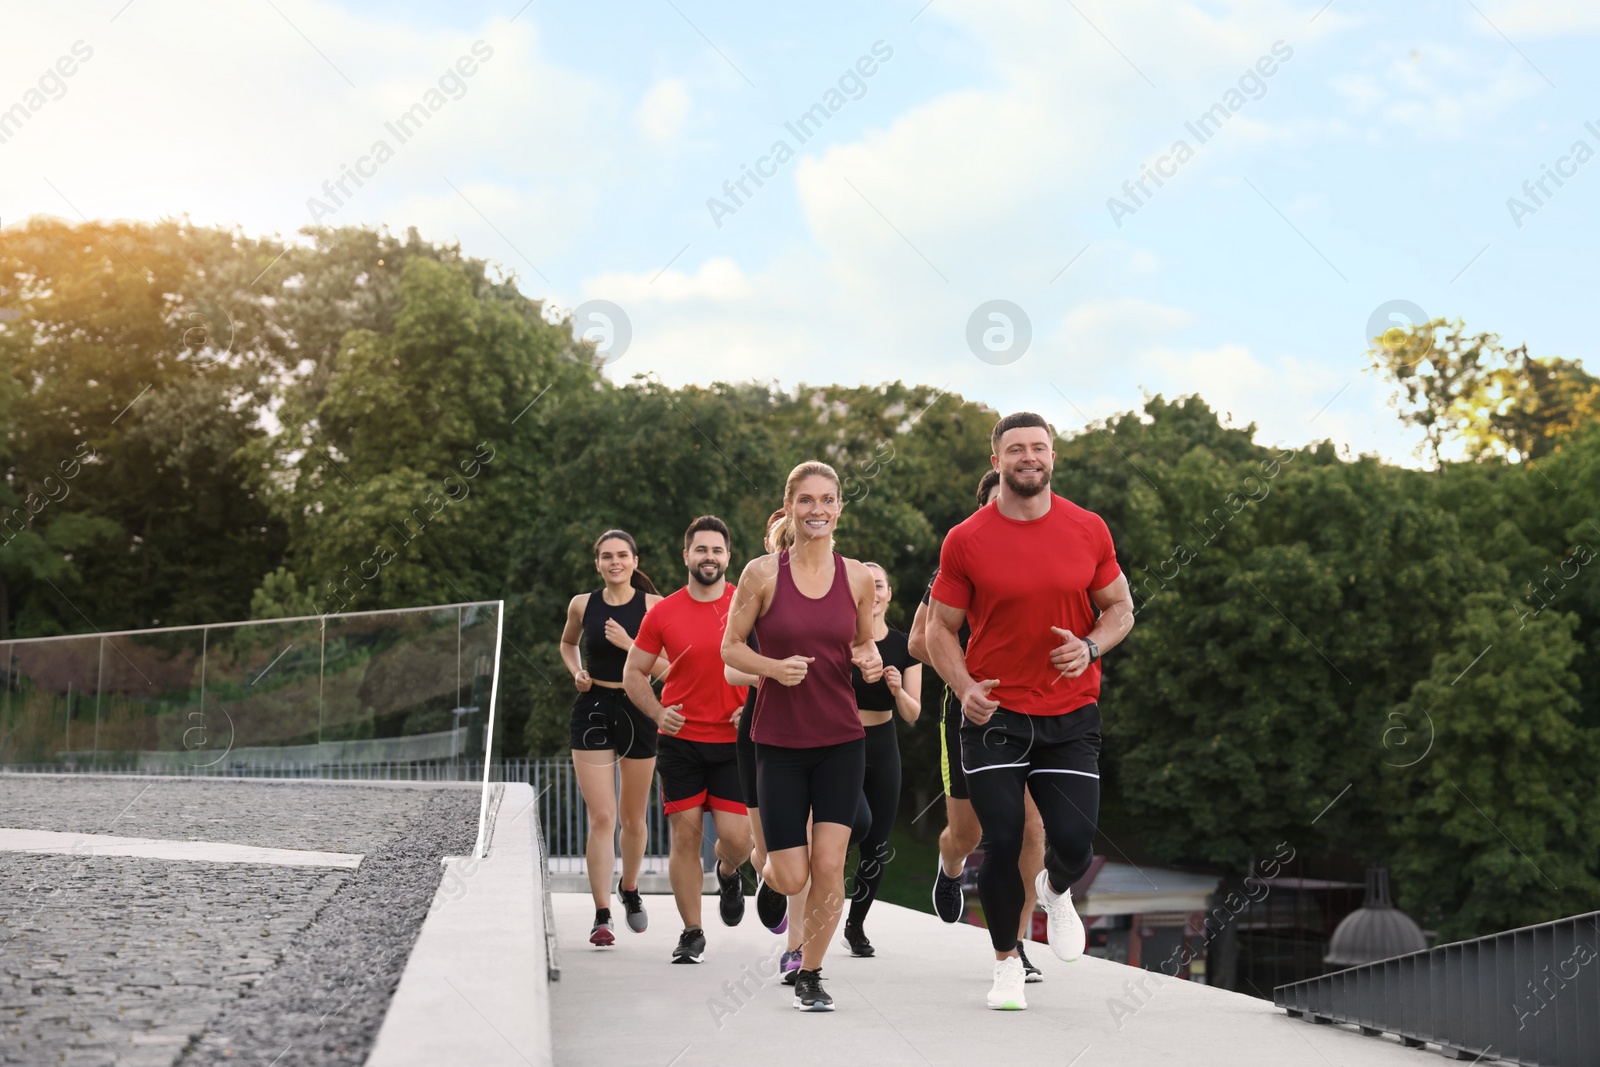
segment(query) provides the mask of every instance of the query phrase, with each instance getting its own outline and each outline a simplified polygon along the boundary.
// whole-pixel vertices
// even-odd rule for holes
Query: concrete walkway
[[[772,978],[783,940],[760,927],[750,899],[744,923],[730,930],[718,922],[715,897],[704,899],[707,959],[699,966],[669,964],[681,925],[671,897],[646,897],[651,927],[638,936],[628,930],[615,906],[618,945],[604,950],[587,945],[593,905],[586,895],[560,893],[553,901],[563,978],[550,989],[555,1062],[563,1067],[624,1064],[660,1067],[747,1063],[961,1067],[997,1062],[1080,1067],[1151,1065],[1400,1065],[1430,1067],[1436,1060],[1388,1040],[1290,1018],[1267,1002],[1091,958],[1062,964],[1045,945],[1030,946],[1029,956],[1046,974],[1045,982],[1026,986],[1027,1012],[994,1012],[984,1007],[993,961],[986,931],[962,924],[947,927],[932,916],[879,902],[867,922],[878,957],[853,959],[840,942],[830,949],[822,973],[837,1010],[827,1015],[794,1011],[789,990]],[[1130,983],[1143,977],[1144,994]]]

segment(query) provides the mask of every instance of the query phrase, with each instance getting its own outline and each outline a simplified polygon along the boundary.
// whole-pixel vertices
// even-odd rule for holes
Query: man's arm
[[[657,662],[658,654],[644,652],[635,644],[630,650],[624,667],[623,678],[624,690],[635,707],[657,723],[659,729],[670,736],[676,734],[685,721],[678,706],[665,707],[658,700],[650,683],[650,672]]]
[[[965,619],[965,611],[933,599],[930,604],[926,629],[926,637],[933,667],[954,693],[960,697],[964,713],[968,719],[978,725],[985,723],[1000,705],[990,698],[989,693],[1000,681],[996,679],[976,681],[968,673],[965,656],[959,642],[958,632]]]
[[[912,657],[924,663],[931,663],[930,654],[926,640],[927,618],[929,614],[929,606],[927,602],[919,602],[908,637],[908,651]]]
[[[1090,597],[1101,613],[1088,634],[1081,637],[1059,627],[1050,628],[1063,642],[1051,651],[1051,663],[1067,678],[1079,677],[1091,663],[1085,637],[1097,646],[1102,656],[1122,641],[1134,624],[1133,604],[1126,575],[1120,575],[1108,585],[1090,592]]]

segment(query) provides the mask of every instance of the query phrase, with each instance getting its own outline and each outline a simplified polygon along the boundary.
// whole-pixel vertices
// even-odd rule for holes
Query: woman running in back
[[[860,718],[864,728],[866,757],[864,795],[870,814],[870,826],[859,843],[859,855],[850,907],[844,926],[843,936],[854,957],[872,957],[876,952],[863,931],[863,923],[876,896],[889,855],[889,837],[896,817],[901,786],[901,763],[894,720],[896,712],[909,724],[916,722],[921,712],[920,694],[922,667],[909,653],[907,634],[888,626],[884,613],[893,595],[886,572],[880,564],[868,562],[875,588],[872,615],[873,637],[882,662],[882,678],[868,684],[857,667],[852,669],[852,683]]]
[[[615,941],[609,906],[615,855],[613,841],[620,811],[611,768],[619,763],[622,870],[618,890],[631,930],[644,932],[648,920],[637,884],[647,837],[646,808],[655,767],[658,737],[656,724],[631,704],[623,689],[623,667],[647,609],[662,599],[650,579],[638,568],[637,546],[631,534],[609,529],[594,542],[595,566],[605,583],[601,589],[577,595],[570,601],[559,652],[578,691],[571,722],[570,739],[575,771],[588,814],[587,872],[597,910],[589,941],[596,946],[611,946]]]
[[[821,963],[842,912],[844,862],[860,802],[865,763],[864,733],[851,684],[851,664],[855,662],[868,682],[881,678],[882,664],[872,638],[873,583],[870,569],[833,551],[833,536],[842,507],[839,477],[829,465],[812,461],[795,467],[785,483],[785,513],[773,538],[780,551],[752,560],[742,573],[724,637],[723,656],[729,667],[761,678],[750,729],[756,745],[758,806],[767,854],[756,904],[764,926],[777,927],[787,903],[784,898],[811,883],[801,965],[796,977],[794,1007],[808,1011],[832,1011],[832,999],[821,987]],[[753,630],[759,638],[759,653],[746,642]],[[813,826],[808,845],[807,818]]]

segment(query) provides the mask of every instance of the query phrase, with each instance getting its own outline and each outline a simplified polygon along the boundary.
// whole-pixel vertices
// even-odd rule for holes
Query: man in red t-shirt
[[[701,923],[703,810],[710,809],[715,823],[721,919],[728,926],[737,926],[744,915],[743,883],[738,868],[751,856],[752,842],[736,759],[736,729],[733,716],[744,705],[747,689],[725,682],[721,646],[735,587],[724,578],[731,558],[727,524],[713,515],[694,519],[685,533],[684,559],[690,577],[686,586],[651,607],[644,618],[624,669],[624,687],[631,702],[657,723],[660,732],[657,759],[664,808],[670,823],[669,876],[685,928],[673,953],[673,963],[700,963],[704,957],[705,939]],[[670,665],[660,700],[650,686],[650,668],[664,651]]]
[[[1036,881],[1038,903],[1047,912],[1050,948],[1063,960],[1076,960],[1084,950],[1084,929],[1071,904],[1069,888],[1090,866],[1099,801],[1100,655],[1120,642],[1133,625],[1132,600],[1102,518],[1049,491],[1054,433],[1042,417],[1024,411],[1001,418],[991,434],[992,463],[1002,478],[997,504],[982,508],[946,535],[932,593],[926,640],[933,665],[962,703],[961,758],[971,802],[988,842],[978,888],[996,957],[994,985],[987,998],[991,1009],[1025,1009],[1023,964],[1017,955],[1016,935],[1024,894],[1017,864],[1023,840],[1025,788],[1041,814],[1047,842],[1046,865]],[[965,621],[972,631],[964,654],[956,634]]]

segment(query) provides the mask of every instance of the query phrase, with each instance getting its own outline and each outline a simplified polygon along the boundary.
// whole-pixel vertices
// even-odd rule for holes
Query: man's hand
[[[580,670],[574,676],[574,683],[577,691],[581,693],[588,692],[592,685],[592,678],[587,670]]]
[[[990,679],[979,682],[974,682],[962,696],[962,708],[967,719],[976,725],[985,725],[995,711],[1000,707],[999,702],[990,698],[989,693],[1000,684],[999,679]]]
[[[686,721],[685,717],[681,713],[681,705],[664,706],[661,717],[656,722],[661,733],[672,736],[677,734]]]
[[[884,668],[875,641],[852,647],[852,662],[860,671],[865,682],[870,683],[876,682],[883,676]]]
[[[1052,626],[1050,630],[1062,639],[1062,644],[1051,650],[1050,659],[1053,667],[1059,671],[1067,678],[1076,678],[1086,670],[1090,663],[1088,647],[1085,642],[1068,630]]]
[[[903,691],[901,671],[892,665],[883,667],[882,677],[894,698],[899,699]]]
[[[633,641],[624,627],[613,618],[606,618],[604,630],[606,639],[617,648],[627,651],[632,648]]]
[[[809,664],[814,661],[814,657],[792,656],[779,662],[778,671],[774,680],[786,686],[796,686],[805,678]]]

